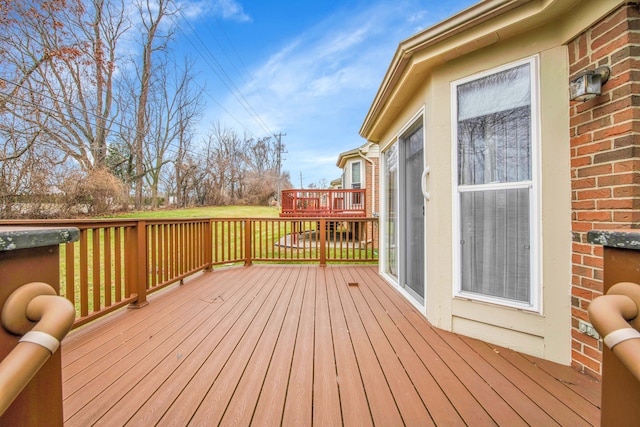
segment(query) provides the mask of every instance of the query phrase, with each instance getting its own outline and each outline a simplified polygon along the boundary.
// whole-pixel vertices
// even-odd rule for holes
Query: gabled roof
[[[351,158],[364,156],[368,157],[371,150],[373,143],[367,142],[361,146],[357,148],[346,151],[339,154],[336,165],[340,168],[344,168],[347,160]],[[373,157],[378,157],[377,155]]]
[[[421,83],[433,67],[535,28],[553,20],[559,20],[558,32],[561,39],[568,41],[592,23],[593,14],[603,16],[625,1],[615,0],[583,1],[579,0],[484,0],[439,23],[432,26],[410,37],[399,44],[385,76],[360,129],[360,135],[369,141],[379,142],[386,123],[394,118],[403,105],[403,99],[415,92],[415,88]]]

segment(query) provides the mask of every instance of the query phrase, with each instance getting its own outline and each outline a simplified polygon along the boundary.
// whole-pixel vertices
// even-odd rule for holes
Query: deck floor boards
[[[419,312],[377,274],[375,266],[291,266],[257,265],[250,267],[230,267],[206,273],[150,297],[150,305],[137,310],[123,310],[70,333],[62,345],[64,410],[65,426],[110,425],[296,425],[445,425],[599,425],[600,384],[567,367],[433,328]]]

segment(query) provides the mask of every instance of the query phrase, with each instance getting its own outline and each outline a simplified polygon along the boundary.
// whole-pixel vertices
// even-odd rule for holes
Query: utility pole
[[[278,206],[281,207],[281,170],[282,154],[287,152],[283,150],[285,149],[281,141],[282,136],[286,136],[286,133],[281,133],[273,135],[277,140],[276,144],[277,164],[277,195],[276,197],[278,202]]]

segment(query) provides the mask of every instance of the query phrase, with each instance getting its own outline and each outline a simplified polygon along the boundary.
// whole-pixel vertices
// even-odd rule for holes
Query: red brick
[[[631,223],[635,222],[638,218],[639,214],[637,212],[629,211],[626,211],[622,212],[614,212],[614,218],[613,218],[615,222],[630,223]]]
[[[600,117],[605,115],[609,115],[618,111],[622,110],[631,106],[631,98],[629,95],[633,93],[629,84],[624,87],[628,89],[625,94],[626,96],[622,98],[622,91],[618,87],[616,92],[614,91],[617,96],[614,96],[614,101],[597,108],[595,108],[593,112],[594,118]]]
[[[572,158],[571,161],[571,165],[573,168],[577,168],[583,166],[591,165],[592,161],[591,157],[585,156],[586,157]]]
[[[572,226],[571,230],[575,232],[586,232],[594,229],[593,224],[590,222],[574,222],[576,221],[572,222]]]
[[[595,230],[612,230],[620,228],[618,224],[614,222],[605,223],[595,222],[591,224]]]
[[[611,196],[611,190],[609,189],[597,188],[599,189],[592,189],[577,191],[577,196],[579,200],[594,199],[600,199],[607,198]]]
[[[638,186],[632,185],[634,186],[629,186],[619,187],[615,188],[613,196],[617,198],[631,197],[636,196],[636,197],[640,196],[640,189]]]
[[[579,179],[574,179],[571,183],[572,189],[580,189],[591,188],[595,187],[596,183],[596,179],[594,178],[583,178]]]
[[[602,282],[603,278],[603,270],[599,269],[593,271],[593,279],[598,281]],[[602,283],[600,283],[600,287],[599,291],[602,292],[603,292],[602,285]]]
[[[600,59],[605,57],[614,51],[628,44],[630,40],[629,33],[625,33],[620,36],[599,48],[599,49],[593,52],[591,56],[591,61],[596,62]]]
[[[578,177],[590,177],[609,174],[613,172],[613,166],[610,164],[602,164],[598,165],[590,166],[578,169]]]
[[[611,124],[611,116],[605,116],[578,126],[577,130],[579,134],[594,131],[605,127]]]
[[[574,340],[572,340],[571,342],[572,346],[571,344],[572,349],[578,351],[582,352],[583,344],[578,341]]]
[[[574,351],[572,351],[572,358],[577,362],[582,364],[595,372],[600,372],[600,363],[594,360]]]
[[[580,284],[582,287],[593,290],[593,291],[602,292],[603,288],[603,284],[601,281],[592,279],[590,278],[583,277]]]
[[[593,200],[586,200],[584,201],[574,201],[572,202],[572,206],[573,210],[577,211],[578,210],[591,210],[595,209],[596,202]]]
[[[592,253],[592,245],[588,244],[574,242],[573,244],[572,242],[572,251],[577,253],[591,255]]]
[[[580,113],[589,110],[596,108],[597,106],[604,105],[611,101],[610,96],[607,92],[603,92],[603,94],[592,99],[575,105],[576,111]],[[590,67],[592,64],[587,64],[584,68]]]
[[[624,122],[626,123],[617,124],[613,126],[598,130],[598,131],[594,132],[594,139],[602,139],[609,138],[613,136],[620,135],[629,132],[633,132],[633,122]]]
[[[596,50],[601,47],[605,45],[608,41],[621,36],[623,34],[628,30],[628,27],[626,21],[615,20],[611,20],[610,22],[599,27],[594,28],[591,33],[593,40],[591,44],[591,49]],[[605,33],[600,33],[604,27],[608,26],[609,23],[615,25],[611,28],[608,28]],[[625,19],[622,16],[621,19]]]
[[[571,138],[570,143],[572,147],[581,145],[592,142],[593,141],[593,137],[592,133],[587,133],[583,134],[577,135]]]
[[[585,334],[578,331],[579,330],[572,329],[572,337],[573,339],[582,343],[588,346],[597,348],[598,346],[598,340]],[[586,321],[590,323],[590,322],[587,317]]]
[[[614,167],[613,171],[616,173],[632,172],[640,170],[640,160],[636,159],[629,159],[631,160],[626,160],[614,163],[613,167]]]
[[[590,290],[577,287],[572,287],[571,291],[571,295],[576,296],[576,297],[592,301],[594,297],[593,295],[593,291]]]
[[[603,258],[597,257],[584,256],[583,258],[584,262],[584,265],[592,267],[601,268],[603,268]]]
[[[591,144],[579,146],[577,150],[577,155],[581,156],[604,151],[610,150],[612,147],[612,143],[609,139],[604,141],[596,142]]]
[[[602,361],[602,352],[599,350],[597,346],[594,348],[589,346],[585,346],[583,350],[584,354],[588,357],[597,361],[600,362]]]
[[[584,310],[573,307],[571,309],[573,317],[589,322],[588,313]]]
[[[624,174],[619,174],[599,177],[597,181],[598,183],[598,187],[617,186],[628,184],[640,184],[640,173],[628,173]],[[595,190],[583,190],[586,191],[597,191]]]
[[[624,110],[617,113],[613,114],[613,120],[615,124],[630,120],[639,118],[639,115],[636,109],[633,109],[629,108]]]
[[[578,265],[574,265],[572,268],[572,273],[579,276],[586,277],[592,277],[593,270],[590,268],[584,266]]]
[[[638,204],[632,199],[608,199],[602,200],[597,201],[597,205],[598,209],[633,209]]]
[[[588,110],[578,114],[572,115],[570,118],[570,127],[574,127],[577,126],[582,125],[589,122],[593,119],[593,110]]]
[[[611,221],[612,217],[610,212],[606,211],[583,211],[577,213],[577,219],[580,221]]]

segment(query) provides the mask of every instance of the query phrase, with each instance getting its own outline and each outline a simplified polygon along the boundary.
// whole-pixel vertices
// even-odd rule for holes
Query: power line
[[[234,97],[245,111],[249,114],[256,123],[260,127],[269,135],[274,134],[243,94],[221,64],[215,57],[207,45],[195,30],[190,21],[186,19],[182,11],[178,11],[182,20],[192,31],[203,50],[198,49],[189,35],[183,31],[183,35],[209,67]],[[217,67],[214,67],[204,54],[203,51],[210,57]]]

